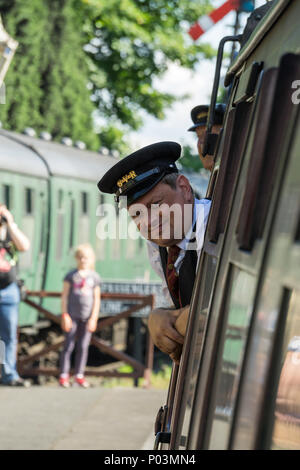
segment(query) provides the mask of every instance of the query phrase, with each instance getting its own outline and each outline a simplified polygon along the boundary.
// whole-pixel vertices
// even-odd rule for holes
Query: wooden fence
[[[133,367],[133,372],[122,372],[95,367],[92,371],[87,370],[86,375],[113,377],[130,377],[136,379],[143,377],[145,387],[150,387],[150,378],[153,365],[153,356],[154,346],[148,331],[148,329],[146,335],[146,351],[144,363],[142,362],[116,349],[109,343],[101,339],[95,334],[104,328],[115,324],[121,320],[129,318],[134,313],[148,306],[153,310],[154,302],[154,295],[149,295],[106,293],[101,293],[101,299],[116,301],[135,301],[134,305],[128,309],[116,315],[99,319],[96,331],[92,335],[91,344],[97,348],[102,352]],[[59,376],[59,368],[36,367],[32,364],[52,351],[57,351],[63,346],[64,339],[60,339],[52,344],[47,346],[35,353],[18,358],[18,370],[21,375],[32,376],[46,375],[51,376]],[[26,296],[23,302],[35,309],[46,318],[55,324],[60,324],[61,319],[60,315],[54,314],[30,298],[35,297],[41,298],[50,297],[60,297],[62,292],[36,291],[27,291]]]

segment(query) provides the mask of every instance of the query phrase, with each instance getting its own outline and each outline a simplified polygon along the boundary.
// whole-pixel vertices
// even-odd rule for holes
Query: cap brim
[[[168,172],[162,172],[161,174],[154,177],[149,178],[147,182],[142,182],[136,186],[134,190],[127,192],[129,193],[127,193],[123,195],[127,197],[127,206],[131,205],[134,202],[147,193],[157,185],[166,175],[167,174],[171,174]],[[178,169],[175,170],[174,173],[178,173]]]
[[[195,131],[195,130],[197,127],[206,126],[206,123],[197,123],[199,124],[195,124],[188,129],[188,131]]]

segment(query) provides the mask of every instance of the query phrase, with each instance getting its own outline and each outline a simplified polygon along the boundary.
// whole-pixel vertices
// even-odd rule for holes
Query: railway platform
[[[33,386],[28,389],[0,386],[0,450],[152,450],[154,440],[154,422],[158,408],[166,402],[167,390],[132,388],[119,387],[109,388],[98,386],[87,389],[76,388],[64,389],[54,386]]]

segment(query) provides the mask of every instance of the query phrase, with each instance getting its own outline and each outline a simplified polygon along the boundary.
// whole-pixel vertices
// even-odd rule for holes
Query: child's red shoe
[[[74,385],[78,385],[84,388],[87,388],[91,385],[86,381],[85,377],[75,377]]]
[[[70,377],[60,377],[59,380],[59,385],[65,388],[69,388],[70,387],[69,378]]]

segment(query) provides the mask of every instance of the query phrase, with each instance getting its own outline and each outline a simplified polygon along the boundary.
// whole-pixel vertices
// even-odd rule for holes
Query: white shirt
[[[189,249],[197,250],[198,261],[199,263],[200,254],[203,246],[205,230],[211,204],[211,201],[207,199],[203,199],[199,200],[195,198],[193,217],[193,226],[196,220],[196,233],[193,233],[193,227],[191,227],[185,238],[181,242],[177,244],[181,249],[175,264],[176,271],[179,272],[179,270],[186,252],[189,244]],[[151,266],[162,280],[162,289],[166,303],[162,307],[173,305],[173,303],[167,285],[161,262],[159,247],[156,243],[147,240],[147,244],[148,254]],[[190,244],[190,241],[195,237],[195,242]]]

